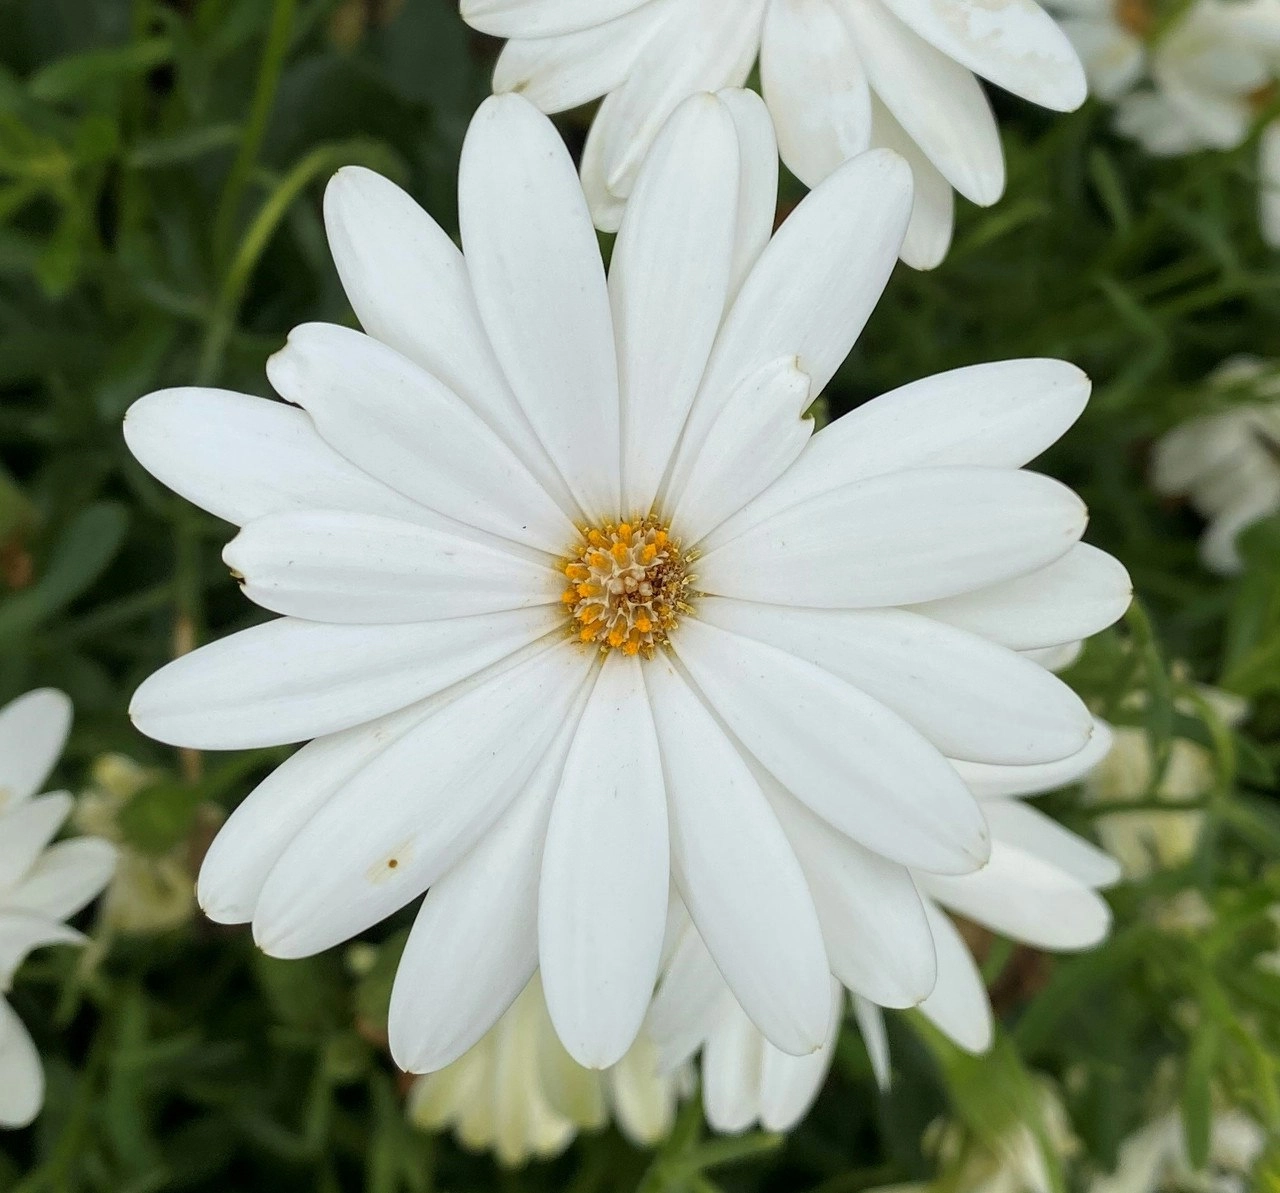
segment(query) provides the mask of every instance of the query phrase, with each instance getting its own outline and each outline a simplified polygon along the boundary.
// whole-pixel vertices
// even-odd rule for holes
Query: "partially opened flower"
[[[539,970],[552,1020],[570,1055],[588,1068],[614,1065],[635,1041],[657,981],[672,881],[746,1013],[779,1049],[802,1056],[822,1046],[831,1020],[829,961],[801,852],[900,931],[892,980],[901,1006],[926,997],[933,983],[933,945],[909,870],[961,875],[985,864],[990,846],[984,816],[949,757],[982,764],[1043,765],[1078,753],[1093,732],[1088,711],[1059,679],[1015,652],[1073,641],[1115,620],[1130,600],[1125,569],[1080,541],[1086,510],[1062,484],[1020,469],[1071,425],[1087,400],[1087,379],[1060,361],[1020,361],[966,369],[904,387],[815,434],[803,415],[850,350],[892,270],[911,207],[908,169],[883,150],[854,159],[810,195],[773,238],[772,132],[758,98],[695,96],[675,115],[644,165],[606,277],[574,165],[550,122],[519,96],[488,100],[474,120],[463,152],[459,196],[465,257],[402,191],[364,170],[339,173],[325,210],[340,274],[367,334],[322,324],[298,328],[268,368],[274,387],[301,409],[218,390],[176,390],[145,397],[129,412],[125,434],[136,456],[171,487],[244,527],[225,553],[251,599],[285,616],[176,660],[141,687],[132,706],[138,726],[162,740],[210,750],[310,740],[237,808],[205,859],[198,897],[214,920],[252,923],[260,946],[281,958],[315,953],[363,931],[429,890],[401,961],[389,1016],[392,1053],[410,1071],[442,1069],[479,1041]]]
[[[980,970],[947,911],[1013,940],[1050,951],[1084,950],[1102,941],[1110,925],[1110,909],[1097,892],[1120,878],[1119,864],[1023,800],[1075,782],[1097,765],[1110,748],[1110,730],[1100,722],[1089,745],[1074,757],[1049,765],[1015,766],[956,763],[981,804],[992,834],[991,859],[981,871],[961,877],[912,872],[921,899],[901,899],[898,919],[886,919],[849,880],[857,869],[813,865],[813,855],[800,852],[814,895],[832,968],[832,994],[836,1008],[829,1037],[820,1051],[804,1058],[784,1054],[770,1043],[749,1019],[720,975],[694,924],[687,924],[653,1005],[648,1027],[668,1067],[684,1063],[701,1047],[703,1100],[708,1121],[720,1131],[742,1131],[757,1121],[768,1130],[788,1130],[804,1116],[825,1081],[841,1023],[842,987],[848,989],[878,1082],[889,1085],[889,1051],[880,1006],[904,1006],[903,991],[887,984],[902,968],[895,957],[906,925],[908,940],[917,934],[908,916],[924,918],[936,950],[935,979],[919,1010],[957,1044],[972,1052],[985,1052],[992,1043],[992,1011]],[[854,845],[833,839],[828,847],[851,858]]]
[[[109,880],[116,856],[110,843],[92,838],[77,838],[49,845],[73,807],[72,797],[64,792],[37,795],[61,753],[70,725],[71,707],[66,695],[47,688],[27,693],[0,709],[0,1127],[24,1127],[36,1117],[45,1097],[43,1069],[33,1041],[3,995],[10,990],[16,972],[32,950],[51,944],[82,944],[85,937],[64,922],[91,901]]]
[[[687,1074],[679,1070],[660,1071],[656,1049],[643,1033],[619,1063],[602,1072],[582,1068],[564,1050],[550,1020],[539,981],[536,977],[486,1036],[452,1065],[417,1080],[409,1096],[409,1115],[416,1124],[429,1129],[452,1128],[463,1145],[475,1151],[492,1150],[503,1165],[514,1166],[560,1154],[581,1130],[599,1129],[612,1120],[632,1143],[644,1147],[655,1145],[671,1132],[679,1098],[688,1085]]]
[[[1268,1142],[1265,1129],[1240,1110],[1228,1109],[1212,1113],[1208,1168],[1199,1171],[1190,1162],[1182,1115],[1176,1110],[1155,1119],[1129,1137],[1120,1147],[1115,1171],[1096,1177],[1089,1186],[1089,1193],[1159,1193],[1163,1190],[1196,1188],[1221,1193],[1242,1193],[1254,1187],[1249,1179]]]
[[[916,174],[915,212],[902,250],[903,260],[920,269],[939,264],[951,241],[954,189],[976,204],[996,202],[1006,181],[998,128],[977,75],[1043,107],[1066,111],[1079,107],[1087,94],[1084,72],[1068,38],[1035,0],[1008,0],[1000,4],[945,0],[926,5],[906,0],[461,0],[462,17],[479,30],[509,39],[495,70],[494,90],[521,93],[550,114],[605,96],[587,141],[581,173],[599,227],[616,230],[645,156],[670,113],[689,94],[743,85],[758,60],[762,90],[774,120],[783,161],[807,186],[815,186],[847,159],[871,147],[890,147],[905,155]]]
[[[1187,496],[1209,524],[1200,544],[1200,557],[1208,568],[1227,575],[1241,571],[1243,565],[1236,539],[1250,525],[1280,511],[1280,373],[1275,366],[1252,358],[1238,358],[1224,364],[1210,380],[1210,386],[1220,389],[1251,388],[1257,400],[1242,402],[1223,412],[1195,418],[1175,428],[1158,441],[1153,452],[1152,483],[1159,493],[1169,496]]]

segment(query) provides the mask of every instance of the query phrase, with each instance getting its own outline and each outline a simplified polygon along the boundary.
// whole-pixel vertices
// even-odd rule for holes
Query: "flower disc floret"
[[[602,650],[621,650],[625,655],[651,657],[657,647],[665,644],[683,614],[691,611],[688,600],[692,578],[688,568],[691,559],[681,551],[680,542],[657,520],[648,518],[635,522],[609,523],[583,530],[581,547],[563,563],[562,569],[569,583],[561,598],[570,611],[571,628],[582,642],[599,644]]]

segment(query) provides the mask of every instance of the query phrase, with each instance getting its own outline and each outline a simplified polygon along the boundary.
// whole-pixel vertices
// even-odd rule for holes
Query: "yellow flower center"
[[[583,530],[581,547],[563,563],[562,569],[569,582],[561,599],[569,611],[572,631],[583,643],[598,644],[602,650],[617,649],[629,655],[651,656],[656,648],[666,643],[681,614],[689,612],[690,586],[693,578],[688,569],[690,561],[666,527],[650,517],[634,523],[607,524]]]

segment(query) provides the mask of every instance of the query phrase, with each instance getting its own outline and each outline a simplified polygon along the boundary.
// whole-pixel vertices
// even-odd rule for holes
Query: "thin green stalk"
[[[227,258],[234,235],[236,221],[263,142],[291,37],[297,0],[275,0],[249,115],[245,123],[237,153],[224,186],[215,220],[213,240],[214,260],[220,263]]]

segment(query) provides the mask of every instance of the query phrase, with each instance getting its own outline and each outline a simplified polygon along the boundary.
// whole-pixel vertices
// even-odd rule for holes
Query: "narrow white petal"
[[[1090,887],[1102,889],[1121,881],[1121,865],[1116,859],[1025,802],[1007,798],[985,801],[984,806],[994,841],[1007,844],[1041,859]]]
[[[811,379],[799,369],[797,358],[791,357],[772,362],[740,383],[708,429],[671,519],[689,542],[697,542],[787,471],[801,453],[813,432],[813,420],[802,417],[812,401]]]
[[[695,927],[689,923],[680,937],[647,1016],[643,1032],[658,1045],[661,1068],[669,1072],[689,1060],[715,1029],[725,982]]]
[[[584,1067],[603,1069],[621,1059],[636,1037],[653,993],[662,950],[669,884],[669,841],[661,758],[639,661],[614,652],[605,659],[571,747],[547,832],[539,894],[538,929],[541,970],[548,1009],[564,1048]]]
[[[735,297],[772,236],[777,206],[779,169],[777,144],[773,124],[763,100],[753,90],[727,89],[718,93],[733,118],[739,139],[740,182],[731,295]]]
[[[603,232],[616,233],[619,229],[627,206],[626,197],[617,195],[609,188],[605,175],[604,151],[611,135],[614,114],[618,109],[618,94],[615,90],[604,97],[590,126],[582,154],[580,173],[580,180],[594,223]]]
[[[1059,559],[1080,539],[1087,522],[1087,509],[1075,494],[1055,480],[1030,472],[988,468],[934,468],[890,474],[856,482],[796,504],[706,554],[697,567],[700,586],[706,593],[762,602],[816,607],[865,608],[917,603],[964,593],[1031,573]]]
[[[231,392],[184,387],[152,393],[132,404],[124,419],[124,437],[132,453],[149,472],[177,494],[236,526],[266,515],[308,509],[335,508],[438,524],[440,517],[362,471],[323,440],[306,412],[282,403]]]
[[[925,270],[936,268],[945,257],[951,243],[954,225],[955,199],[952,187],[882,103],[873,94],[871,103],[872,123],[872,146],[888,148],[902,155],[911,168],[915,185],[912,213],[900,254],[902,261],[914,269]]]
[[[624,16],[570,33],[554,36],[508,40],[499,56],[493,79],[494,93],[517,92],[547,114],[569,110],[616,89],[624,82],[649,41],[670,16],[679,0],[652,0]]]
[[[782,1051],[801,1057],[816,1051],[825,1040],[829,1026],[829,968],[818,919],[804,873],[763,792],[737,749],[665,656],[657,656],[644,669],[657,731],[667,789],[672,861],[677,885],[697,929],[740,1005],[765,1036]]]
[[[867,0],[842,7],[862,54],[872,88],[924,154],[962,195],[981,205],[993,204],[1003,191],[1005,179],[1003,156],[997,125],[981,85],[968,70],[918,36],[884,7],[880,0]]]
[[[820,1048],[808,1056],[798,1057],[786,1054],[766,1041],[763,1047],[760,1098],[760,1124],[766,1131],[783,1132],[791,1130],[805,1117],[821,1090],[832,1065],[841,1025],[844,993],[838,982],[830,980],[828,986],[830,1028]]]
[[[14,807],[40,790],[58,760],[70,729],[72,714],[71,700],[61,692],[48,687],[31,691],[11,701],[0,710],[0,811]]]
[[[538,963],[537,905],[543,843],[551,808],[580,712],[581,706],[567,719],[524,789],[501,819],[476,847],[428,891],[404,950],[393,987],[389,1021],[390,1050],[400,1068],[415,1073],[435,1072],[454,1062],[481,1039],[531,980]]]
[[[652,2],[652,0],[561,0],[551,5],[544,0],[461,0],[460,8],[463,19],[475,29],[499,38],[526,38],[554,36],[593,27],[623,16]]]
[[[364,330],[435,377],[470,405],[496,434],[508,443],[539,481],[576,516],[567,488],[534,434],[500,368],[481,323],[463,254],[432,218],[405,192],[382,176],[361,167],[345,167],[334,176],[325,192],[324,213],[331,252],[346,294]]]
[[[934,1024],[959,1046],[973,1053],[984,1053],[990,1048],[993,1036],[993,1017],[989,998],[979,970],[967,946],[949,917],[927,898],[925,904],[938,955],[938,982],[933,992],[919,1008]]]
[[[853,1000],[855,1014],[865,1045],[877,1085],[882,1092],[887,1092],[891,1086],[892,1074],[890,1050],[883,1011],[878,1005],[856,994]]]
[[[0,820],[0,896],[14,889],[23,879],[40,854],[54,837],[71,811],[73,800],[67,793],[59,792],[29,799],[4,813]]]
[[[1068,758],[1049,763],[1024,766],[1004,766],[955,761],[953,765],[971,791],[982,801],[1009,796],[1027,796],[1045,793],[1076,783],[1098,765],[1111,749],[1113,738],[1110,728],[1102,721],[1095,721],[1093,735],[1083,749]]]
[[[355,624],[407,624],[488,614],[555,604],[564,586],[549,557],[540,553],[524,558],[513,543],[484,543],[445,531],[372,515],[325,510],[273,515],[251,522],[224,548],[223,557],[251,601],[274,612],[312,621]]]
[[[1085,645],[1081,639],[1076,641],[1049,647],[1035,648],[1019,652],[1023,657],[1056,674],[1060,674],[1075,664],[1080,659]]]
[[[707,598],[699,604],[699,617],[721,628],[766,642],[832,672],[902,717],[949,757],[1012,765],[1055,761],[1076,753],[1088,742],[1092,729],[1092,716],[1072,690],[1043,668],[1009,650],[926,617],[900,610],[812,610]]]
[[[772,0],[765,19],[760,64],[763,92],[776,125],[781,159],[806,186],[815,187],[849,158],[869,148],[871,131],[870,93],[865,72],[848,24],[841,18],[831,0]]]
[[[804,199],[766,246],[747,277],[727,317],[686,428],[668,493],[677,500],[708,428],[743,380],[779,358],[798,357],[798,367],[811,378],[813,396],[820,394],[848,354],[879,299],[896,259],[910,214],[912,185],[909,168],[889,151],[871,151],[848,162]]]
[[[727,991],[722,1000],[718,1023],[702,1053],[702,1091],[704,1110],[708,1123],[714,1130],[725,1133],[738,1133],[745,1130],[759,1118],[763,1054],[766,1043],[759,1031]]]
[[[54,844],[39,857],[18,887],[5,896],[5,908],[27,912],[54,920],[65,920],[76,914],[101,893],[114,873],[118,851],[110,842],[94,837],[78,837]]]
[[[958,879],[936,875],[919,875],[921,889],[949,909],[1000,934],[1035,947],[1056,950],[1091,948],[1105,937],[1112,919],[1107,904],[1096,892],[1070,874],[996,836],[988,865],[978,872]]]
[[[617,364],[604,270],[586,202],[571,159],[554,126],[523,98],[509,94],[487,100],[470,124],[460,163],[459,202],[463,246],[481,317],[495,351],[531,424],[588,517],[618,516],[619,502],[620,439]]]
[[[61,922],[32,912],[6,910],[0,916],[0,990],[8,990],[16,972],[31,951],[56,944],[83,944],[85,939],[81,933]]]
[[[891,11],[925,40],[957,62],[1000,87],[1040,105],[1059,111],[1071,111],[1083,104],[1088,90],[1084,69],[1075,50],[1056,20],[1034,0],[1001,0],[993,4],[974,5],[963,0],[883,0]]]
[[[925,913],[909,871],[836,833],[795,799],[775,787],[768,789],[774,806],[804,868],[816,903],[833,974],[846,986],[884,1006],[907,1007],[919,1004],[932,990],[937,976],[934,948]]]
[[[700,382],[728,300],[734,254],[740,171],[737,130],[728,109],[715,96],[699,94],[686,101],[663,129],[637,181],[614,250],[609,281],[618,351],[622,408],[623,510],[645,513],[652,506]]]
[[[350,329],[324,324],[305,324],[291,331],[287,345],[268,361],[268,376],[279,394],[309,411],[321,435],[346,457],[397,490],[433,510],[467,525],[555,554],[573,537],[572,525],[563,510],[474,411],[447,386],[389,347]]]
[[[916,381],[881,396],[838,419],[813,436],[795,465],[757,500],[712,535],[705,546],[710,550],[774,513],[855,482],[906,470],[957,466],[1020,469],[1060,438],[1082,413],[1090,393],[1088,376],[1064,361],[1031,359],[1000,362],[956,369]]]
[[[896,862],[949,873],[966,873],[983,864],[988,850],[987,830],[981,812],[950,766],[927,741],[887,709],[825,670],[770,646],[686,618],[672,644],[708,702],[765,769],[798,798],[837,829]]]
[[[917,605],[915,611],[1021,651],[1073,642],[1088,637],[1112,625],[1124,615],[1132,600],[1132,582],[1125,567],[1111,556],[1087,544],[1078,543],[1059,558],[1034,571],[989,586]]]
[[[344,626],[282,618],[229,636],[176,659],[148,678],[134,695],[129,712],[136,726],[153,739],[199,749],[245,749],[308,740],[349,729],[402,709],[476,673],[558,628],[564,615],[555,608],[536,608],[411,625]]]
[[[452,867],[498,819],[544,756],[592,660],[573,644],[567,642],[535,650],[521,661],[432,699],[433,712],[363,767],[303,825],[271,870],[253,913],[255,941],[270,955],[289,958],[311,955],[360,933],[418,896]]]
[[[4,997],[0,994],[0,1128],[23,1128],[36,1119],[44,1099],[44,1077],[41,1061],[28,1032]]]

